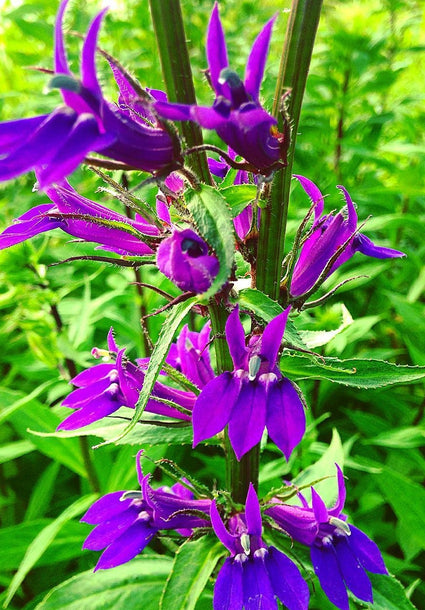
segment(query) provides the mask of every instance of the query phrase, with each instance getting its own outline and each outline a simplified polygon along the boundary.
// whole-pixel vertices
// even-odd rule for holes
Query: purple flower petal
[[[99,499],[92,505],[81,519],[81,521],[90,524],[97,524],[114,516],[129,507],[132,501],[131,499],[121,500],[122,496],[125,492],[123,491],[117,491],[105,495]]]
[[[115,365],[111,363],[100,363],[89,368],[81,372],[75,377],[71,381],[72,384],[78,387],[84,387],[89,385],[109,375],[115,369]]]
[[[238,552],[238,548],[236,542],[237,538],[229,533],[226,528],[217,509],[215,499],[211,504],[210,510],[210,514],[211,524],[215,533],[224,546],[234,555]]]
[[[343,472],[339,465],[335,464],[337,471],[338,495],[336,502],[334,506],[328,510],[329,515],[339,517],[344,507],[346,498],[346,493],[345,482]]]
[[[129,561],[142,552],[155,534],[157,530],[153,530],[147,525],[142,522],[137,522],[129,528],[106,549],[101,556],[95,568],[95,572],[99,569],[106,569],[118,566]]]
[[[349,541],[350,546],[358,558],[363,567],[367,570],[373,573],[388,574],[387,570],[378,547],[366,534],[357,528],[350,524],[351,535]]]
[[[215,583],[213,605],[214,610],[242,610],[243,606],[243,596],[242,575],[243,569],[242,564],[238,561],[234,561],[230,558],[227,558],[219,572]]]
[[[0,154],[6,154],[11,152],[16,145],[21,145],[23,141],[26,141],[29,137],[50,115],[42,115],[34,117],[2,122],[0,124]]]
[[[246,501],[245,516],[249,535],[261,536],[262,532],[262,520],[259,501],[254,487],[252,483],[250,483],[247,495]]]
[[[328,519],[328,511],[326,505],[322,499],[313,487],[311,488],[312,498],[312,506],[315,518],[318,523],[327,523]]]
[[[264,74],[265,65],[267,57],[272,29],[277,16],[276,15],[268,21],[257,37],[253,45],[247,62],[244,81],[246,91],[249,93],[256,103],[259,103],[259,93]]]
[[[248,351],[245,345],[245,335],[243,327],[239,317],[239,308],[237,305],[229,316],[226,322],[225,329],[226,337],[230,353],[236,370],[237,369],[246,367],[246,362]]]
[[[219,15],[218,3],[215,1],[208,28],[206,47],[207,60],[209,69],[212,86],[217,94],[222,93],[222,86],[219,81],[221,71],[228,66],[227,49],[223,29]]]
[[[342,536],[335,542],[335,550],[342,575],[347,588],[362,601],[373,603],[373,596],[371,583],[366,573],[350,547],[350,540]]]
[[[95,551],[99,551],[110,545],[126,531],[131,526],[137,521],[139,514],[139,510],[136,506],[128,507],[123,506],[121,512],[114,515],[99,524],[88,536],[83,544],[83,548]]]
[[[291,307],[287,307],[284,312],[281,313],[268,323],[264,330],[262,335],[260,355],[264,357],[269,362],[271,369],[275,366],[278,354],[282,341],[288,317]]]
[[[348,596],[344,582],[333,547],[328,548],[326,547],[319,548],[313,545],[311,548],[311,558],[314,570],[319,580],[321,587],[331,602],[341,610],[349,610],[349,603]]]
[[[62,221],[58,220],[53,220],[45,214],[55,206],[51,204],[42,204],[33,208],[16,220],[14,224],[6,228],[4,232],[0,234],[0,249],[7,248],[22,242],[39,234],[61,226]]]
[[[358,251],[367,256],[381,259],[402,257],[407,256],[402,252],[394,249],[381,246],[378,246],[372,242],[372,240],[363,234],[359,234],[354,237],[353,243],[353,247],[354,251]]]
[[[264,385],[260,382],[250,382],[246,379],[242,385],[237,401],[231,413],[228,428],[229,438],[238,460],[253,447],[260,442],[265,427],[266,415],[266,391]]]
[[[88,404],[73,413],[57,426],[57,430],[74,430],[88,425],[111,414],[120,408],[121,404],[116,400],[113,399],[110,395],[104,394]]]
[[[241,383],[239,378],[235,378],[230,372],[225,372],[212,380],[205,386],[196,401],[193,411],[192,419],[194,434],[193,447],[203,440],[213,436],[225,428],[228,422],[240,391]]]
[[[101,98],[102,94],[100,86],[97,78],[95,60],[95,56],[99,32],[103,18],[108,9],[104,9],[97,15],[91,23],[85,39],[82,51],[81,64],[82,85],[86,88],[96,97]]]
[[[268,548],[268,553],[265,557],[265,563],[274,592],[281,602],[290,610],[307,610],[309,602],[309,589],[307,584],[304,580],[296,564],[276,548],[272,546]]]
[[[300,183],[302,187],[311,200],[313,204],[315,204],[314,212],[315,220],[313,227],[317,222],[319,218],[322,214],[324,209],[324,198],[321,192],[315,184],[311,181],[303,176],[294,174],[293,177],[297,179]]]
[[[266,569],[263,557],[255,557],[249,559],[243,565],[243,572],[242,576],[243,582],[243,592],[244,606],[245,610],[277,610],[278,607],[270,581],[269,575]]]
[[[282,452],[288,460],[294,448],[301,440],[304,434],[306,422],[304,407],[299,397],[297,392],[290,381],[286,378],[283,378],[270,387],[267,398],[267,406],[266,425],[270,437],[276,445]]]

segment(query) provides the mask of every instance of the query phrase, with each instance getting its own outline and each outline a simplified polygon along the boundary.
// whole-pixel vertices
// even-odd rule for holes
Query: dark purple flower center
[[[184,238],[181,245],[182,252],[193,258],[197,258],[205,254],[204,249],[200,243],[195,240],[191,238]]]
[[[351,534],[348,524],[342,520],[336,517],[331,517],[328,523],[321,523],[319,527],[319,531],[314,543],[318,548],[335,546],[341,538],[345,538]]]
[[[250,97],[247,93],[244,85],[242,81],[238,75],[233,71],[229,68],[224,68],[221,72],[219,78],[219,84],[227,84],[230,90],[231,99],[233,108],[236,109],[240,107],[241,105],[252,101]]]

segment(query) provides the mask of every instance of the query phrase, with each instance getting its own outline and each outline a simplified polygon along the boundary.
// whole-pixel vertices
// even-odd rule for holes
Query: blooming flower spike
[[[254,335],[247,345],[237,306],[230,315],[226,324],[226,336],[234,366],[234,372],[225,372],[211,380],[202,390],[196,401],[193,412],[194,445],[218,433],[228,425],[229,438],[238,459],[260,442],[265,426],[271,438],[288,459],[296,445],[300,442],[305,430],[305,420],[304,407],[296,389],[288,379],[283,377],[277,365],[277,359],[289,311],[289,308],[273,319],[266,327],[261,335]]]
[[[244,513],[235,514],[230,518],[227,530],[222,520],[215,502],[211,503],[210,515],[213,528],[217,536],[231,554],[225,561],[218,575],[214,590],[213,610],[277,610],[276,597],[290,610],[307,610],[309,599],[308,587],[296,565],[286,556],[273,546],[267,546],[262,539],[262,522],[259,502],[254,487],[250,483]]]
[[[313,567],[323,590],[331,602],[341,610],[349,610],[348,590],[362,601],[373,603],[372,587],[366,572],[387,574],[381,554],[375,543],[360,530],[346,523],[346,516],[341,512],[344,506],[346,494],[343,473],[337,465],[338,489],[338,497],[334,506],[328,509],[317,492],[312,487],[312,502],[310,507],[301,495],[302,507],[283,504],[279,504],[270,508],[265,511],[291,538],[309,546]],[[273,498],[272,503],[279,500]]]
[[[268,174],[284,157],[287,144],[283,135],[277,131],[277,120],[265,111],[260,104],[259,99],[260,86],[263,77],[272,29],[276,16],[269,20],[256,39],[251,50],[247,63],[244,81],[229,67],[226,44],[217,4],[215,3],[208,28],[206,50],[210,80],[216,97],[212,107],[192,106],[160,102],[154,104],[158,114],[168,119],[194,121],[206,129],[214,129],[223,141],[252,166],[252,171]]]

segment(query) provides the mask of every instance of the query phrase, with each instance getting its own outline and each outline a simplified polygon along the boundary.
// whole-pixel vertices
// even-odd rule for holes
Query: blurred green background
[[[363,231],[380,244],[406,251],[407,258],[390,262],[355,256],[327,286],[354,275],[367,276],[347,285],[326,305],[294,320],[299,329],[332,330],[341,326],[344,304],[353,320],[322,349],[324,354],[347,358],[357,356],[387,359],[402,364],[425,365],[424,269],[425,185],[425,53],[424,2],[409,0],[325,1],[300,122],[294,171],[310,177],[328,197],[324,200],[329,212],[342,204],[336,185],[344,184],[357,204],[360,220],[371,217]],[[140,316],[164,303],[152,291],[137,292],[134,273],[89,262],[48,266],[67,257],[93,253],[92,245],[71,243],[63,233],[53,232],[0,253],[0,422],[0,506],[3,528],[0,534],[0,587],[6,588],[36,533],[47,527],[84,494],[135,487],[134,457],[137,446],[104,447],[92,453],[89,449],[95,439],[64,439],[35,437],[29,430],[53,431],[66,410],[59,406],[72,373],[92,364],[91,347],[104,347],[107,330],[113,324],[120,345],[127,345],[130,357],[144,355]],[[422,579],[425,557],[425,437],[423,384],[366,392],[323,382],[303,383],[309,406],[309,431],[288,467],[277,453],[262,475],[262,491],[297,473],[325,454],[331,462],[344,452],[348,492],[347,510],[353,522],[376,541],[384,553],[389,570],[400,579],[418,608],[425,608],[425,588]],[[57,91],[46,92],[48,76],[31,68],[52,68],[52,40],[55,6],[50,0],[28,2],[6,1],[0,2],[0,120],[27,117],[51,111],[61,100]],[[99,44],[129,69],[144,86],[163,87],[147,1],[110,1]],[[242,76],[249,48],[263,23],[278,11],[262,93],[265,107],[270,110],[290,2],[224,0],[220,4],[229,49],[230,63]],[[54,585],[95,565],[95,553],[81,551],[81,545],[90,528],[66,517],[46,551],[24,571],[28,573],[9,607],[32,609]],[[198,101],[209,104],[212,97],[202,72],[206,67],[204,42],[212,1],[182,1]],[[0,229],[45,197],[32,192],[33,175],[0,185]],[[222,461],[199,453],[194,458],[190,448],[155,445],[148,450],[149,457],[169,456],[207,482],[221,478]],[[72,2],[67,14],[69,57],[76,74],[81,41],[71,31],[83,32],[102,3]],[[100,179],[81,168],[69,179],[81,194],[115,206],[105,193],[96,193]],[[309,205],[299,188],[293,191],[289,225],[291,237]],[[103,85],[111,100],[116,96],[108,66],[100,57],[98,63]],[[153,340],[157,336],[163,319],[158,315],[147,322]],[[311,607],[322,610],[332,606],[319,595]],[[211,606],[208,590],[198,608]],[[142,271],[144,282],[152,279],[152,271]],[[174,290],[165,279],[162,286]]]

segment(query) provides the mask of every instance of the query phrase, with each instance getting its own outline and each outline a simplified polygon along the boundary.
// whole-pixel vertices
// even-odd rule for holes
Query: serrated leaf
[[[307,331],[299,331],[299,334],[304,344],[310,349],[314,349],[325,345],[342,332],[342,331],[353,323],[353,319],[350,314],[347,308],[342,304],[341,309],[342,320],[340,326],[336,329],[328,331],[321,330],[317,331],[305,330]]]
[[[410,601],[407,597],[403,587],[397,579],[391,576],[378,574],[369,573],[368,575],[373,587],[373,595],[374,603],[370,607],[374,610],[416,610],[415,606]]]
[[[91,610],[137,610],[158,608],[162,587],[171,566],[171,560],[167,558],[149,555],[135,560],[111,570],[102,570],[95,573],[90,570],[77,575],[51,590],[41,603],[36,606],[35,610],[80,610],[87,607]]]
[[[248,309],[267,323],[284,311],[281,305],[257,289],[247,288],[240,291],[238,300],[241,307]],[[306,347],[299,335],[292,321],[288,319],[285,330],[284,337],[285,341],[294,346],[306,349]]]
[[[8,605],[28,573],[33,567],[49,545],[54,539],[56,535],[65,523],[83,512],[96,500],[97,496],[93,494],[79,498],[79,499],[68,507],[63,513],[47,526],[37,535],[29,546],[22,561],[9,586],[4,604],[4,608]]]
[[[250,203],[256,199],[258,190],[256,185],[246,184],[242,184],[240,185],[234,185],[221,189],[220,190],[230,208],[233,219],[244,210]]]
[[[187,207],[191,214],[198,232],[213,250],[219,261],[219,272],[209,290],[201,296],[205,299],[210,298],[222,287],[229,277],[233,264],[235,248],[234,243],[234,230],[231,215],[226,200],[215,188],[203,184],[199,190],[189,190],[186,194],[186,201]]]
[[[105,443],[117,442],[122,439],[130,432],[134,429],[143,413],[163,364],[176,331],[180,323],[196,301],[196,297],[194,297],[176,305],[170,312],[163,325],[157,342],[150,358],[143,385],[139,398],[135,407],[134,414],[131,420],[120,434]],[[157,434],[160,435],[160,430]]]
[[[180,547],[176,554],[171,572],[167,580],[160,603],[160,610],[193,610],[208,580],[218,561],[227,551],[215,536],[208,535],[196,540],[188,540]]]
[[[418,366],[398,365],[381,360],[365,359],[353,359],[341,360],[333,357],[317,358],[311,358],[307,356],[291,354],[284,352],[280,362],[282,370],[290,377],[294,379],[321,379],[348,386],[365,389],[374,389],[394,385],[411,383],[419,381],[425,377],[425,366]]]

